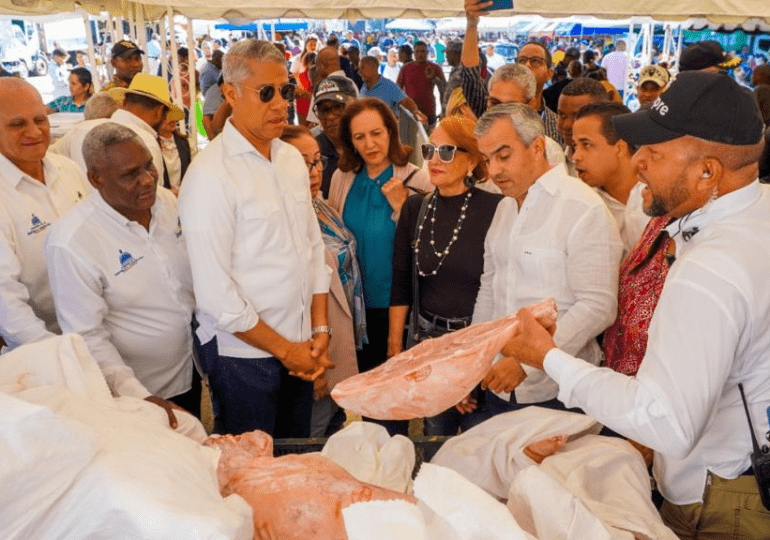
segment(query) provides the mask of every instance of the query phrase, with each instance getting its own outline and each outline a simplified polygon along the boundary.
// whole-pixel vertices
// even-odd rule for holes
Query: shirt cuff
[[[329,293],[330,289],[331,280],[332,274],[332,269],[328,265],[324,263],[323,266],[323,270],[318,272],[316,276],[315,281],[312,288],[312,294],[324,294]]]
[[[564,403],[567,407],[583,406],[583,404],[577,404],[571,401],[573,390],[578,382],[591,371],[597,368],[585,361],[577,358],[557,348],[553,348],[547,353],[544,359],[543,365],[544,371],[559,385],[559,390],[558,399]]]
[[[234,314],[222,313],[217,322],[216,328],[222,331],[233,334],[239,332],[244,332],[256,326],[260,319],[256,311],[250,303],[246,302],[244,308],[241,312]]]

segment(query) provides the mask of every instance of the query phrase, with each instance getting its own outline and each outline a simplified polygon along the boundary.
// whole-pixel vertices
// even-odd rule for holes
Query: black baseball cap
[[[322,101],[334,101],[342,103],[346,103],[351,96],[354,100],[357,96],[356,88],[354,83],[350,78],[339,76],[331,76],[322,80],[318,85],[314,94],[314,103],[318,103]]]
[[[724,69],[728,69],[740,64],[741,60],[739,57],[733,58],[729,58],[722,48],[721,44],[713,40],[704,40],[688,46],[681,53],[679,61],[679,72],[688,71],[700,70],[716,66]]]
[[[739,85],[736,81],[726,74],[697,71],[690,71],[679,74],[666,91],[659,96],[649,109],[613,117],[612,122],[620,137],[635,146],[660,143],[688,135],[708,141],[732,145],[752,145],[758,143],[763,135],[763,123],[756,100],[751,91]]]
[[[113,45],[111,54],[112,58],[115,58],[123,55],[127,53],[139,52],[140,54],[144,54],[144,51],[138,48],[137,44],[127,40],[123,40],[118,42]]]

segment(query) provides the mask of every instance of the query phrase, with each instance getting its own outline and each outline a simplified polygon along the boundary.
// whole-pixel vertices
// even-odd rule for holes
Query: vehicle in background
[[[513,63],[518,55],[519,53],[519,46],[513,43],[509,42],[498,42],[494,43],[495,49],[496,54],[499,54],[505,58],[506,63]],[[485,49],[486,44],[484,44],[482,50],[486,50]]]
[[[34,39],[34,28],[29,29],[33,35],[26,35],[23,26],[25,22],[6,20],[0,20],[0,59],[5,70],[25,78],[31,75],[42,76],[48,74],[48,63]],[[35,26],[29,24],[25,26]]]

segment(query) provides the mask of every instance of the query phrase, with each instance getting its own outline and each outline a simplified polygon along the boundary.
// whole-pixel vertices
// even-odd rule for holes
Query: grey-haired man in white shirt
[[[179,406],[200,417],[201,384],[194,376],[191,325],[195,303],[188,259],[174,195],[157,184],[158,173],[149,150],[135,131],[121,124],[107,122],[93,128],[84,139],[83,148],[89,179],[95,190],[86,200],[55,223],[46,242],[46,256],[58,320],[63,331],[81,333],[113,393],[146,399],[166,409],[171,427],[178,426],[172,409]]]
[[[589,364],[599,365],[603,357],[595,338],[614,321],[617,307],[617,281],[622,248],[617,226],[603,201],[590,187],[568,176],[564,164],[550,165],[545,154],[546,142],[543,123],[538,113],[528,105],[511,103],[490,108],[479,120],[476,126],[479,148],[489,163],[489,176],[506,197],[499,205],[485,240],[484,270],[473,316],[474,323],[487,321],[506,315],[546,297],[554,296],[559,308],[559,330],[556,341]],[[559,408],[564,407],[556,399],[558,385],[544,373],[520,366],[514,359],[502,358],[489,371],[482,382],[482,387],[491,390],[487,395],[487,408],[494,414],[531,405]]]
[[[612,118],[619,136],[640,147],[634,157],[638,177],[644,184],[644,207],[647,214],[675,218],[666,229],[674,241],[676,254],[651,322],[645,357],[635,377],[591,366],[558,349],[548,332],[522,310],[523,329],[504,348],[503,353],[546,373],[559,384],[559,399],[568,406],[578,406],[613,430],[654,450],[653,472],[665,501],[660,511],[664,521],[681,539],[712,539],[737,537],[749,540],[767,539],[770,528],[770,505],[762,505],[752,460],[751,428],[760,439],[769,431],[767,414],[770,406],[770,288],[767,284],[767,262],[770,258],[770,187],[759,184],[757,160],[763,148],[762,122],[754,96],[724,73],[683,72],[649,109]],[[751,420],[747,420],[740,388],[742,383]],[[770,477],[762,489],[770,502]]]
[[[328,326],[327,299],[331,272],[325,264],[323,242],[311,202],[307,166],[297,149],[279,140],[287,121],[287,107],[294,94],[283,55],[269,42],[243,39],[230,49],[223,60],[223,95],[234,111],[223,130],[192,163],[185,176],[180,195],[181,218],[187,241],[198,308],[214,320],[214,336],[198,334],[207,346],[202,361],[212,391],[217,432],[236,433],[259,429],[280,437],[309,437],[313,387],[311,382],[332,365],[327,353],[331,330]]]

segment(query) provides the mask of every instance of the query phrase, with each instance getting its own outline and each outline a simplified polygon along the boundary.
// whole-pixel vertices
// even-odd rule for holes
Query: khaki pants
[[[665,524],[683,540],[770,540],[770,512],[762,506],[755,478],[751,476],[742,476],[732,480],[725,480],[709,473],[703,503],[678,506],[665,500],[660,510],[660,514]]]

